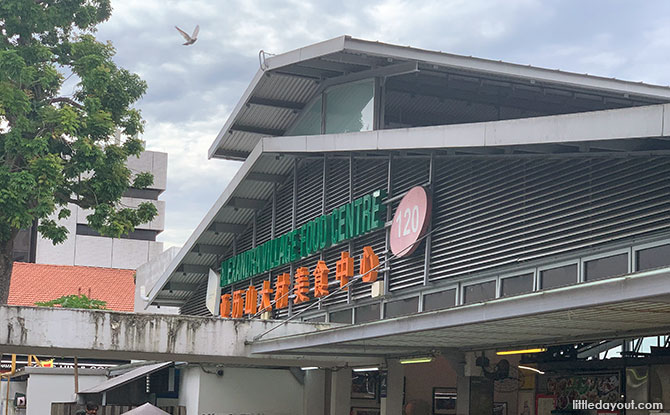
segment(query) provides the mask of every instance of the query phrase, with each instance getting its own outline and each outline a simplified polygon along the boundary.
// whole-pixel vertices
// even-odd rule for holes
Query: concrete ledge
[[[250,357],[249,347],[246,343],[267,330],[280,325],[268,337],[298,335],[320,330],[333,326],[323,323],[301,323],[260,320],[238,320],[188,316],[126,313],[92,310],[78,310],[38,307],[0,306],[0,321],[6,322],[0,326],[0,352],[7,353],[118,359],[138,359],[163,361],[210,362],[245,364],[297,366],[307,364],[300,357],[280,358],[268,356]]]

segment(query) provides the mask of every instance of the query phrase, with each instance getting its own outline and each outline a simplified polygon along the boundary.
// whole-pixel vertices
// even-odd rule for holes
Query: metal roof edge
[[[670,134],[670,104],[655,104],[645,106],[549,116],[474,123],[431,126],[312,136],[266,137],[261,140],[264,152],[287,153],[393,150],[479,147],[493,147],[498,146],[561,143],[664,136]]]
[[[462,326],[550,312],[561,311],[625,301],[631,298],[640,299],[651,298],[670,294],[665,282],[670,273],[667,267],[653,270],[634,273],[612,278],[577,284],[519,295],[495,299],[480,303],[466,305],[371,322],[359,325],[349,325],[342,327],[336,327],[320,331],[256,341],[251,344],[251,353],[270,353],[302,348],[323,346],[338,342],[360,341],[406,333],[414,333],[438,328]],[[634,291],[633,296],[627,290]]]
[[[614,92],[628,93],[657,98],[670,98],[670,86],[657,85],[587,74],[552,69],[475,57],[417,48],[409,46],[402,46],[385,43],[354,38],[346,37],[344,49],[350,51],[385,57],[416,60],[448,67],[459,68],[515,77],[521,77],[573,86],[586,87]]]
[[[218,134],[208,151],[208,158],[210,159],[216,156],[215,154],[220,145],[225,135],[232,125],[237,116],[253,92],[256,86],[265,72],[260,68],[256,73],[251,82],[245,91]]]
[[[262,147],[262,142],[259,142],[246,160],[229,183],[226,188],[208,211],[179,252],[170,263],[149,293],[148,300],[145,305],[145,310],[150,306],[169,279],[172,274],[183,260],[185,256],[189,253],[202,233],[207,230],[218,213],[221,208],[227,203],[235,190],[249,172],[257,160],[263,154]]]

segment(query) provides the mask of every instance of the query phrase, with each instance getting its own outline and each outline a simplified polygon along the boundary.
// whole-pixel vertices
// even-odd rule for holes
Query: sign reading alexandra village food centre
[[[385,206],[382,202],[386,196],[386,191],[378,190],[372,193],[356,199],[352,202],[336,208],[329,214],[318,217],[296,229],[280,236],[250,250],[245,251],[222,262],[221,267],[221,286],[226,286],[252,277],[311,255],[330,246],[359,236],[371,231],[385,227]]]

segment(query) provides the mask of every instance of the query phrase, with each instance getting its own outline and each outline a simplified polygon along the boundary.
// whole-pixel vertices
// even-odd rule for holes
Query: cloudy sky
[[[114,9],[111,19],[100,27],[97,35],[100,40],[111,40],[117,49],[116,63],[141,75],[149,84],[148,92],[138,104],[146,121],[145,139],[148,149],[169,152],[168,189],[162,197],[167,203],[166,229],[159,238],[167,247],[183,244],[237,170],[241,163],[219,160],[207,160],[207,150],[258,68],[258,50],[279,53],[345,34],[360,38],[492,59],[666,85],[670,83],[670,1],[568,0],[445,0],[431,1],[371,0],[365,1],[290,0],[280,1],[241,0],[111,0]],[[197,24],[201,25],[199,40],[192,46],[184,47],[174,24],[190,33]]]

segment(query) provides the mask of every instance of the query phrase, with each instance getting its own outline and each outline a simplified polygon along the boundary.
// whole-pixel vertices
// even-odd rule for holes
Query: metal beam
[[[285,175],[265,173],[254,172],[250,172],[246,177],[247,180],[259,181],[260,182],[265,182],[281,184],[285,182],[289,176]]]
[[[237,131],[250,133],[257,134],[265,136],[282,136],[285,132],[285,130],[279,129],[266,128],[262,127],[245,125],[236,124],[231,127],[231,131]]]
[[[209,254],[220,255],[224,254],[227,248],[226,246],[206,244],[197,244],[193,247],[192,252],[200,254]]]
[[[252,209],[259,210],[263,208],[268,202],[268,201],[260,199],[243,198],[237,197],[233,197],[230,201],[229,206],[234,208],[245,209]]]
[[[208,274],[210,268],[209,267],[204,265],[186,264],[182,264],[181,266],[177,268],[177,272],[197,274]]]
[[[213,232],[226,233],[238,234],[242,233],[246,229],[247,225],[242,224],[238,224],[218,222],[214,222],[209,228],[208,230]]]
[[[193,291],[197,289],[199,285],[200,284],[192,283],[169,282],[163,287],[163,290],[172,291]]]
[[[613,340],[611,341],[606,341],[596,345],[590,345],[587,347],[578,350],[577,358],[581,359],[597,355],[603,352],[607,351],[623,344],[623,340]]]
[[[271,71],[274,73],[291,76],[295,76],[303,78],[318,79],[322,79],[336,77],[342,74],[340,72],[331,70],[321,69],[313,69],[299,66],[294,64],[295,65],[287,66]]]
[[[378,77],[390,77],[414,73],[418,73],[418,62],[407,62],[403,63],[393,64],[373,69],[348,74],[331,78],[321,84],[319,92],[331,86],[345,83],[354,82],[360,80]]]
[[[279,100],[266,98],[256,97],[252,97],[246,102],[249,104],[256,105],[273,107],[289,109],[295,110],[299,110],[303,109],[305,105],[304,103],[289,101]]]
[[[231,160],[245,161],[251,152],[241,151],[224,150],[219,148],[213,155],[214,158],[223,158]]]

